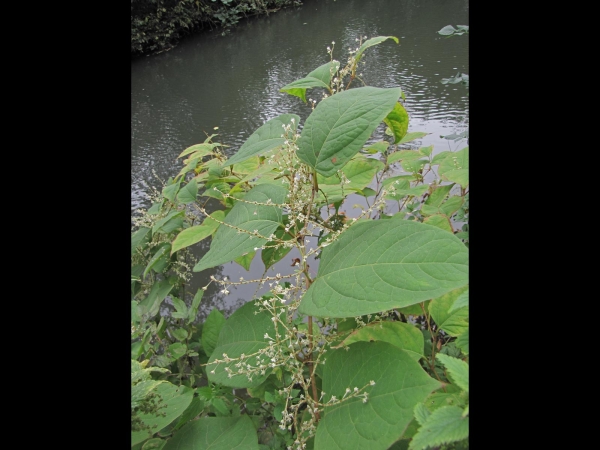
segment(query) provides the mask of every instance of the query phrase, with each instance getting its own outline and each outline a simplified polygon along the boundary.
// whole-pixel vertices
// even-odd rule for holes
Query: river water
[[[204,141],[207,135],[218,133],[215,141],[228,145],[227,152],[231,157],[257,128],[270,119],[284,113],[297,113],[304,123],[311,111],[300,99],[278,91],[281,87],[304,76],[330,59],[326,49],[335,42],[333,57],[344,64],[349,50],[356,49],[358,36],[397,36],[401,44],[388,40],[365,51],[361,76],[368,85],[379,87],[401,87],[406,96],[404,104],[410,118],[408,132],[421,131],[429,134],[416,142],[421,146],[434,145],[434,153],[464,147],[441,136],[468,130],[468,91],[462,85],[443,85],[441,79],[468,72],[468,35],[444,38],[436,32],[447,25],[469,25],[467,0],[305,0],[302,6],[284,9],[266,16],[246,19],[229,32],[213,31],[187,37],[174,48],[160,54],[131,61],[131,210],[150,207],[147,195],[151,186],[161,188],[155,175],[164,180],[177,174],[182,166],[177,157],[185,148]],[[230,289],[229,295],[221,294],[213,283],[204,295],[199,316],[200,321],[215,306],[227,316],[253,296],[254,288]],[[195,274],[190,283],[191,292],[207,284],[210,275],[227,276],[232,280],[259,278],[265,269],[258,255],[253,262],[249,272],[234,262]],[[290,254],[273,269],[283,274],[292,271],[290,262],[294,255]],[[198,258],[208,250],[209,240],[204,240],[193,251]],[[384,127],[378,127],[373,140],[382,140]]]

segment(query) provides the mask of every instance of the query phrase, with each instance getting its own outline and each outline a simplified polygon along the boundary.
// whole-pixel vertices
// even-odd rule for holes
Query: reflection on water
[[[405,106],[410,116],[409,131],[424,131],[428,135],[415,142],[419,146],[434,145],[434,153],[462,148],[442,137],[468,128],[468,97],[466,89],[458,85],[443,85],[440,81],[461,72],[468,73],[468,35],[444,39],[435,32],[447,25],[468,25],[468,0],[412,0],[400,2],[393,0],[304,0],[304,6],[282,10],[269,16],[247,19],[225,36],[209,32],[187,38],[171,51],[131,61],[131,203],[132,215],[139,208],[147,208],[150,204],[147,198],[151,186],[160,189],[160,183],[153,174],[164,180],[177,174],[182,166],[177,157],[185,148],[204,141],[209,134],[219,133],[215,140],[229,146],[227,153],[232,156],[256,129],[270,119],[284,113],[297,113],[305,121],[312,109],[297,98],[278,91],[281,87],[304,76],[330,59],[325,49],[335,41],[333,57],[344,63],[349,50],[356,48],[358,36],[397,36],[400,40],[399,46],[390,40],[368,49],[364,54],[361,78],[369,85],[380,87],[401,87],[406,96]],[[249,273],[235,262],[194,275],[189,287],[190,293],[207,284],[210,275],[228,276],[232,279],[260,277],[265,269],[258,256],[253,262]],[[202,299],[202,315],[207,314],[213,306],[228,314],[252,296],[254,288],[232,290],[229,295],[220,294],[213,283]],[[283,274],[290,273],[291,252],[274,270]],[[197,259],[206,251],[209,241],[193,249]],[[383,140],[385,126],[379,126],[372,141]],[[320,98],[319,89],[307,92],[307,97]],[[319,267],[314,260],[310,269]]]

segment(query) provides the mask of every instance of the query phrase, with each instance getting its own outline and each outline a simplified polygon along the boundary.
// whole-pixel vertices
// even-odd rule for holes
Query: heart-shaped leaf
[[[460,240],[450,233],[433,226],[417,222],[401,220],[383,220],[357,223],[349,228],[332,244],[323,250],[317,277],[305,294],[299,306],[299,311],[307,315],[322,317],[352,317],[407,306],[437,297],[451,290],[468,284],[468,249]]]
[[[195,450],[199,449],[222,450],[230,450],[234,449],[245,450],[259,450],[257,432],[248,414],[237,417],[204,417],[190,422],[177,431],[173,437],[167,441],[162,450]]]
[[[145,440],[168,425],[181,415],[192,401],[194,390],[185,386],[177,386],[168,382],[159,384],[154,391],[161,397],[160,403],[166,407],[160,409],[161,416],[151,413],[141,413],[139,416],[142,421],[151,427],[151,431],[146,430],[131,432],[131,444],[132,446]],[[163,417],[162,413],[166,414]]]
[[[312,88],[319,87],[329,89],[332,76],[338,71],[340,64],[337,60],[333,60],[322,65],[311,72],[305,77],[288,84],[279,90],[281,91],[298,97],[306,103],[306,92],[307,88]]]
[[[439,173],[442,178],[449,181],[453,181],[459,183],[464,190],[469,182],[469,148],[467,147],[457,152],[454,152],[441,161],[439,167]]]
[[[263,153],[284,143],[285,139],[282,135],[284,134],[283,125],[291,125],[292,130],[296,130],[301,117],[295,114],[283,114],[268,121],[256,130],[246,141],[240,148],[225,164],[229,166],[233,164],[239,163],[253,156]]]
[[[384,123],[392,130],[394,137],[394,144],[397,144],[406,134],[408,129],[409,119],[408,113],[402,104],[396,103],[393,110],[388,114],[384,120]]]
[[[201,342],[206,355],[210,356],[214,350],[221,330],[226,320],[224,316],[217,308],[213,308],[207,317],[203,325],[202,332]]]
[[[190,227],[180,232],[176,237],[172,244],[171,253],[172,254],[178,250],[192,245],[204,239],[214,233],[218,228],[220,224],[208,216],[202,224]],[[223,221],[225,214],[223,211],[219,210],[212,213],[211,214],[213,218]]]
[[[424,343],[423,334],[414,326],[410,324],[395,321],[393,322],[386,322],[370,324],[354,331],[337,346],[346,346],[352,343],[362,341],[384,341],[404,350],[416,361],[423,357]]]
[[[277,185],[266,184],[256,186],[247,193],[243,201],[237,201],[223,222],[231,225],[235,228],[224,225],[220,226],[215,234],[209,250],[196,265],[192,270],[197,272],[232,260],[263,245],[282,222],[282,212],[279,206],[268,206],[267,203],[282,204],[287,193],[286,189]],[[266,238],[252,236],[243,232],[238,232],[238,229],[245,230],[251,233],[255,231]],[[257,205],[246,202],[258,202],[263,204]]]
[[[270,361],[267,357],[259,352],[269,347],[269,341],[264,335],[268,334],[273,340],[275,336],[275,330],[271,314],[266,311],[259,311],[254,301],[250,301],[235,311],[226,321],[222,327],[214,350],[206,367],[209,381],[236,388],[255,387],[261,384],[273,370],[268,365]],[[248,373],[248,365],[252,366],[252,373]],[[236,366],[240,362],[244,363]]]
[[[357,396],[325,407],[324,415],[317,429],[315,441],[315,450],[343,449],[348,450],[356,449],[385,450],[401,437],[413,417],[413,409],[417,403],[423,402],[432,391],[440,387],[440,383],[428,376],[418,362],[411,358],[408,353],[387,342],[358,342],[349,346],[349,350],[339,349],[334,351],[329,355],[323,369],[322,389],[324,393],[323,402],[330,402],[333,395],[339,400],[345,395],[348,388],[352,394],[355,387],[368,394],[367,402],[363,404],[363,397]]]
[[[332,175],[346,164],[363,146],[376,128],[394,107],[401,93],[401,88],[386,88],[362,87],[341,92],[322,100],[308,118],[305,123],[301,136],[298,141],[297,157],[321,174],[327,177]]]
[[[355,56],[357,63],[361,59],[363,54],[366,49],[372,46],[379,44],[384,41],[388,39],[393,39],[398,45],[399,43],[398,37],[392,36],[378,36],[367,40],[361,46],[358,50]]]

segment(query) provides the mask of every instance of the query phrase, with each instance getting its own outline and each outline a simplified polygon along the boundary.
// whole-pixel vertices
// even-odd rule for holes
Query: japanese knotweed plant
[[[234,260],[247,269],[258,254],[266,270],[259,280],[231,280],[215,276],[195,296],[190,309],[179,298],[178,319],[190,321],[203,293],[213,282],[226,296],[232,286],[253,284],[267,293],[250,299],[227,319],[214,308],[199,330],[182,327],[178,338],[193,362],[180,377],[182,388],[196,390],[196,400],[181,410],[181,418],[154,435],[147,431],[132,433],[132,446],[157,445],[167,450],[194,447],[196,441],[210,448],[353,449],[424,448],[464,444],[468,437],[468,248],[455,233],[455,215],[463,210],[468,188],[468,148],[433,154],[433,147],[411,148],[424,133],[408,133],[408,115],[400,100],[405,98],[401,88],[357,87],[361,79],[357,69],[367,48],[397,37],[385,36],[361,40],[344,65],[333,58],[333,48],[328,48],[330,61],[280,90],[307,102],[306,89],[322,89],[322,100],[307,99],[313,109],[301,128],[299,115],[285,114],[273,118],[256,130],[231,158],[225,157],[220,143],[213,142],[214,135],[180,153],[185,167],[163,188],[163,198],[153,206],[165,220],[161,226],[175,237],[169,243],[169,259],[210,236],[210,248],[192,268],[197,273]],[[134,299],[133,327],[150,322],[167,293],[152,296],[155,281],[145,299]],[[267,273],[293,250],[291,274]],[[386,127],[386,140],[367,144],[382,122]],[[169,281],[163,267],[148,266],[142,275],[155,271],[158,278]],[[205,207],[208,197],[220,201],[223,209],[211,212]],[[143,344],[136,359],[160,357]],[[349,208],[350,198],[364,197],[364,204]],[[357,213],[351,219],[341,210],[342,206]],[[171,223],[174,217],[183,217],[183,222]],[[156,226],[146,232],[151,240]]]

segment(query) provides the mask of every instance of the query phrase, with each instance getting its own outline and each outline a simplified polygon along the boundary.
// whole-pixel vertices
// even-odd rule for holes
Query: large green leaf
[[[388,39],[393,39],[398,45],[399,43],[398,37],[392,36],[378,36],[372,38],[365,41],[358,50],[355,56],[357,62],[360,61],[365,50],[370,47],[379,44]]]
[[[453,229],[450,220],[447,216],[439,214],[435,214],[424,219],[424,223],[435,226],[441,229],[449,232],[453,232]]]
[[[269,340],[263,336],[267,333],[271,338],[275,339],[275,328],[269,312],[259,310],[254,301],[250,301],[238,309],[227,319],[220,332],[215,349],[212,353],[206,368],[209,381],[236,388],[255,387],[261,384],[268,376],[273,369],[268,366],[269,360],[265,355],[258,355],[259,350],[269,347]],[[244,369],[248,363],[253,367],[264,366],[265,374],[255,373],[251,375],[252,381],[244,374],[228,376],[227,367],[233,375],[241,370],[235,366],[243,353]],[[225,360],[225,355],[233,361],[216,363],[215,360]],[[257,359],[263,359],[262,363],[258,363]]]
[[[339,346],[346,346],[352,343],[362,341],[384,341],[404,350],[416,361],[423,357],[424,345],[424,341],[423,334],[414,326],[410,324],[399,322],[383,322],[368,325],[354,331],[347,337],[342,342]]]
[[[438,171],[441,177],[446,180],[453,181],[460,184],[463,189],[469,184],[469,147],[467,147],[457,152],[455,152],[440,162]]]
[[[267,184],[256,186],[247,193],[243,200],[250,202],[260,202],[264,205],[255,205],[240,201],[235,204],[225,219],[225,223],[237,227],[233,228],[225,225],[219,227],[211,243],[210,249],[192,269],[196,272],[228,262],[265,244],[268,238],[282,222],[282,212],[279,207],[265,205],[270,202],[277,204],[283,204],[288,190],[280,186]],[[246,230],[250,232],[256,231],[265,238],[252,236],[246,233],[238,232],[238,229]]]
[[[330,83],[332,76],[336,73],[340,65],[339,61],[333,60],[322,65],[311,72],[305,77],[288,84],[279,90],[281,91],[298,97],[306,103],[306,92],[307,88],[313,88],[318,87],[330,89]]]
[[[150,228],[144,227],[140,227],[136,232],[132,234],[131,241],[131,255],[135,254],[137,248],[142,245],[149,241],[149,237]]]
[[[445,406],[434,411],[428,416],[425,422],[414,436],[409,445],[409,450],[424,450],[427,448],[436,448],[443,444],[462,440],[468,438],[469,434],[469,420],[468,416],[463,418],[461,408],[454,406]]]
[[[268,121],[256,130],[246,141],[240,148],[225,164],[230,165],[239,163],[251,157],[265,152],[278,146],[283,144],[286,138],[282,137],[284,131],[282,125],[291,125],[292,130],[296,130],[301,117],[295,114],[283,114]],[[294,119],[293,123],[291,119]]]
[[[190,182],[183,186],[177,194],[177,198],[179,202],[185,204],[190,203],[196,200],[197,195],[198,191],[198,185],[197,180],[193,178]]]
[[[350,317],[404,307],[436,297],[468,283],[468,250],[462,242],[452,234],[430,225],[404,220],[381,220],[354,224],[335,242],[323,250],[317,277],[304,296],[298,310],[305,314],[320,317]]]
[[[455,343],[457,347],[461,349],[462,352],[467,355],[469,354],[469,329],[468,329],[460,335],[456,340]]]
[[[216,231],[220,224],[210,217],[207,217],[202,224],[190,227],[180,232],[172,243],[171,254],[181,249],[192,245],[204,239],[212,234]],[[223,211],[219,210],[212,213],[211,214],[213,218],[223,221],[225,214]]]
[[[174,230],[182,227],[185,213],[184,211],[174,210],[170,212],[165,217],[157,221],[154,225],[152,229],[152,234],[161,233],[168,233]]]
[[[148,263],[141,277],[146,277],[146,276],[150,270],[154,270],[156,273],[160,273],[164,270],[167,265],[169,261],[170,257],[171,243],[165,242],[156,247],[156,251]]]
[[[366,187],[370,183],[377,172],[386,166],[379,159],[369,158],[359,154],[353,157],[341,170],[351,183],[344,185],[344,189],[355,189],[360,190]],[[321,175],[317,175],[319,187],[323,187],[323,185],[339,185],[341,180],[337,173],[329,177],[325,177]]]
[[[323,368],[323,380],[324,402],[328,402],[332,395],[341,400],[347,389],[361,388],[367,386],[364,392],[368,393],[368,400],[365,404],[360,396],[325,407],[324,415],[317,429],[315,441],[315,450],[341,449],[348,450],[356,449],[385,450],[402,436],[413,416],[413,409],[417,403],[423,402],[432,391],[440,387],[440,383],[428,376],[418,362],[412,359],[408,353],[386,342],[358,342],[351,345],[348,351],[341,349],[331,352]],[[371,380],[375,382],[374,386],[369,385]]]
[[[149,438],[155,433],[159,431],[168,425],[181,415],[192,401],[194,390],[185,386],[177,386],[171,383],[165,382],[156,387],[155,392],[161,397],[160,404],[166,406],[158,411],[162,414],[158,415],[147,413],[139,414],[140,419],[146,424],[152,427],[150,431],[144,430],[131,433],[131,444],[132,446]],[[166,414],[163,417],[162,413]]]
[[[160,282],[154,283],[148,296],[138,304],[137,310],[138,316],[145,320],[157,314],[161,303],[174,286],[167,280],[161,280]]]
[[[442,329],[449,334],[454,337],[458,336],[467,330],[469,326],[468,320],[469,312],[468,308],[464,307],[457,309],[452,309],[453,305],[463,292],[468,291],[468,285],[466,285],[446,293],[438,298],[433,299],[428,307],[431,315],[438,327]]]
[[[168,440],[162,450],[259,450],[258,437],[252,421],[248,415],[244,415],[237,417],[203,417],[197,420],[191,422],[182,427],[172,438]]]
[[[468,307],[469,303],[469,292],[468,288],[458,296],[449,310],[449,312],[453,312],[453,311],[466,306]]]
[[[397,102],[392,111],[388,114],[384,120],[384,123],[392,130],[394,137],[394,144],[396,144],[406,135],[408,128],[409,121],[409,117],[407,112],[403,105]]]
[[[376,128],[394,107],[401,93],[401,88],[386,88],[362,87],[344,91],[329,97],[321,101],[307,119],[298,142],[297,156],[304,162],[321,174],[327,177],[332,175],[346,164],[363,146]]]
[[[469,367],[468,363],[460,359],[444,354],[438,353],[436,357],[445,367],[450,378],[458,387],[467,392],[469,391]]]
[[[207,317],[203,325],[201,342],[204,350],[207,356],[210,356],[215,349],[219,334],[226,320],[224,316],[217,308],[213,308]]]
[[[266,268],[270,267],[279,261],[289,253],[292,249],[292,247],[284,247],[286,246],[274,247],[277,243],[274,241],[269,241],[265,249],[261,251],[261,258]],[[287,232],[282,228],[278,228],[274,233],[276,238],[286,241],[292,240],[295,238]]]

